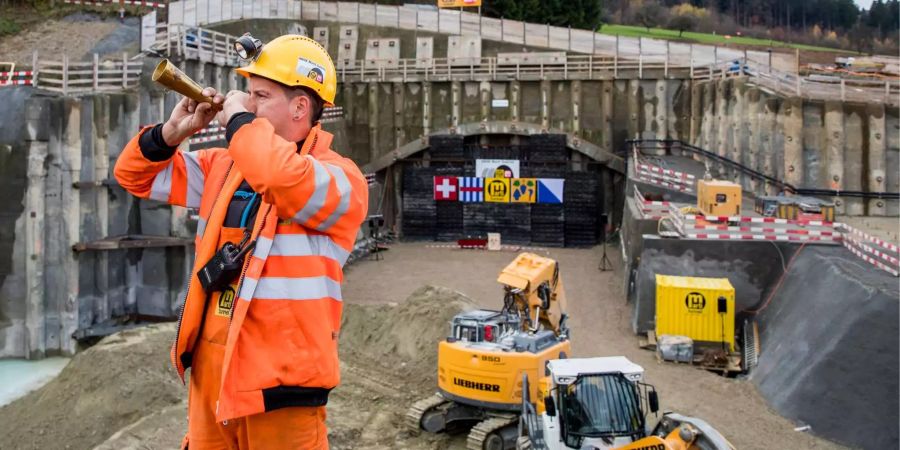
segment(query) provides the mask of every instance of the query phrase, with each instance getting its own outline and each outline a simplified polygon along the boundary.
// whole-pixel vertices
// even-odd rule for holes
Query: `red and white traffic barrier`
[[[34,85],[34,71],[13,71],[11,72],[0,72],[0,86],[15,85]]]
[[[637,173],[638,175],[655,179],[663,181],[690,188],[693,186],[692,182],[686,181],[683,179],[660,174],[658,173],[649,171],[645,169],[639,169]]]
[[[694,190],[689,187],[682,186],[680,185],[658,180],[648,177],[637,175],[635,178],[640,181],[651,184],[682,192],[691,192]]]
[[[900,276],[900,271],[885,264],[865,254],[861,251],[852,245],[849,240],[843,240],[843,246],[849,250],[858,257],[869,263],[874,265],[879,268],[886,271],[896,277]]]
[[[635,199],[639,201],[642,205],[663,206],[667,207],[671,206],[671,202],[665,201],[657,201],[647,200],[642,193],[641,193],[636,185],[633,185],[634,195],[635,193]]]
[[[835,226],[845,231],[860,237],[865,240],[876,244],[888,250],[895,252],[900,252],[900,247],[891,243],[882,240],[872,236],[848,225],[843,223],[836,223]]]
[[[693,239],[720,240],[752,240],[775,241],[808,242],[840,242],[841,236],[796,236],[780,234],[722,234],[700,233],[695,234],[691,233],[686,233],[683,237]]]
[[[646,163],[637,162],[636,166],[638,169],[656,173],[660,175],[682,180],[694,180],[697,178],[693,175],[688,173],[668,169],[664,169],[658,166]]]
[[[740,226],[714,225],[690,224],[685,229],[698,230],[725,231],[738,232],[745,232],[771,234],[790,234],[816,236],[835,236],[840,233],[833,231],[813,230],[785,228],[764,228]]]
[[[91,5],[118,4],[121,0],[64,0],[64,3],[82,5]],[[124,0],[125,4],[133,6],[142,6],[156,8],[165,8],[167,7],[166,3],[160,2],[137,0]]]
[[[900,266],[900,259],[892,256],[884,252],[874,248],[854,238],[850,235],[845,235],[844,238],[860,249],[881,259],[895,266]]]
[[[219,135],[214,135],[195,137],[188,140],[189,144],[197,144],[225,140],[225,134],[217,134]]]
[[[816,220],[792,219],[785,219],[769,217],[724,216],[713,216],[691,215],[685,215],[684,218],[689,221],[699,219],[711,222],[731,222],[754,223],[794,224],[798,225],[831,227],[835,226],[833,222]]]

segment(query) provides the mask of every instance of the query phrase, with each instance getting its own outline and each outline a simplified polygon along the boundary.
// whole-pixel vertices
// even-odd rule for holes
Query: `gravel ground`
[[[573,357],[623,355],[645,368],[645,381],[655,386],[660,394],[661,408],[705,419],[713,425],[739,449],[769,449],[776,443],[778,448],[843,448],[838,445],[806,433],[793,431],[797,425],[780,416],[770,408],[752,383],[737,379],[730,379],[688,366],[657,362],[654,352],[638,348],[638,340],[629,327],[630,311],[622,293],[622,274],[618,272],[602,272],[598,270],[600,249],[552,249],[536,252],[559,260],[562,278],[565,282],[572,335]],[[502,292],[495,275],[518,254],[512,251],[493,252],[434,248],[424,243],[400,243],[392,246],[382,261],[362,261],[348,268],[344,296],[345,302],[373,304],[392,302],[405,297],[424,282],[457,290],[472,298],[479,307],[499,309],[502,301]],[[608,254],[615,267],[621,266],[621,255],[617,247],[610,246]]]

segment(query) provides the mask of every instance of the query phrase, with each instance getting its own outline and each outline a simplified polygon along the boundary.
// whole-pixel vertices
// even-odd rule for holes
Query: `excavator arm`
[[[524,331],[536,331],[542,327],[553,331],[558,335],[566,335],[568,330],[566,324],[566,300],[564,287],[560,277],[558,264],[555,260],[530,253],[522,253],[502,270],[497,281],[504,285],[506,293],[504,308],[507,312],[515,312],[523,317],[522,326]]]

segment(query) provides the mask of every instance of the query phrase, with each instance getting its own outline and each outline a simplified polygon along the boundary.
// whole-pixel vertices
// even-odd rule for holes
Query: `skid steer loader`
[[[539,379],[538,401],[533,401],[527,394],[523,396],[516,450],[559,450],[566,449],[589,450],[734,450],[733,446],[716,430],[703,420],[674,413],[665,413],[652,429],[647,422],[648,413],[656,414],[659,406],[658,396],[653,386],[642,382],[643,368],[624,357],[581,358],[550,361],[547,366],[548,375]],[[522,381],[524,394],[531,392],[529,375],[525,374]]]

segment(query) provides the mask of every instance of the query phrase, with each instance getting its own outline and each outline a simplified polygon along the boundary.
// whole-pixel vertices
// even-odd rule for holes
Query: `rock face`
[[[752,380],[774,408],[784,416],[811,425],[815,433],[854,447],[871,448],[892,448],[898,443],[898,380],[900,376],[897,348],[899,311],[897,279],[859,259],[846,258],[846,251],[840,247],[807,247],[801,251],[769,305],[759,316],[762,345],[759,366],[751,375]]]

